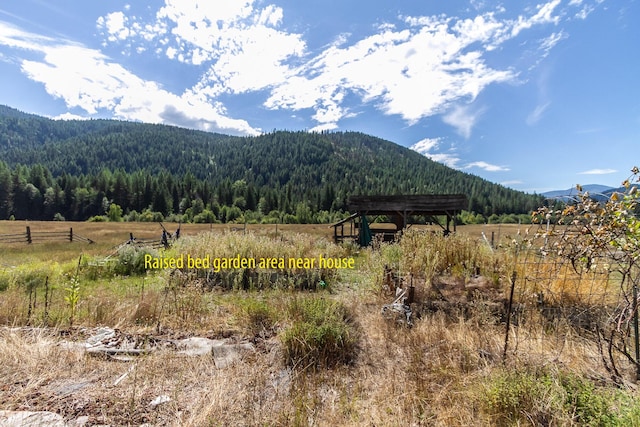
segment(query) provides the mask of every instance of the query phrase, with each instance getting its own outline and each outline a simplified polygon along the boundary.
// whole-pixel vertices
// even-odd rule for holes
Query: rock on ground
[[[4,427],[39,427],[43,426],[52,427],[67,427],[67,425],[64,421],[63,417],[56,413],[45,411],[38,411],[34,412],[30,411],[10,411],[2,410],[0,413],[0,425]]]

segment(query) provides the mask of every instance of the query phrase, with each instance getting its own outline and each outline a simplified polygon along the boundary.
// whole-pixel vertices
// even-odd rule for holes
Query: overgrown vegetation
[[[579,193],[574,203],[567,205],[563,210],[555,210],[548,208],[540,208],[534,216],[539,223],[554,221],[554,226],[546,228],[542,234],[545,239],[554,239],[553,243],[544,248],[544,252],[569,260],[574,273],[579,274],[592,271],[606,271],[616,275],[618,279],[619,293],[615,301],[616,307],[606,325],[600,326],[597,332],[606,369],[618,379],[622,379],[623,375],[617,365],[616,354],[622,355],[636,367],[636,379],[640,381],[640,338],[638,314],[639,307],[640,265],[640,221],[638,214],[640,195],[637,188],[640,181],[640,170],[635,166],[631,171],[631,176],[623,182],[624,192],[614,193],[607,201],[599,201],[592,198],[578,186]],[[629,338],[632,334],[636,345],[633,351]]]
[[[160,425],[498,425],[621,426],[640,425],[640,404],[629,373],[634,366],[629,360],[615,358],[623,380],[612,381],[592,330],[579,328],[561,317],[563,307],[539,306],[534,291],[516,293],[509,351],[503,359],[505,336],[504,305],[513,269],[517,268],[519,286],[540,276],[549,277],[549,287],[566,291],[566,306],[583,301],[567,285],[582,276],[561,278],[571,271],[552,269],[541,262],[540,247],[526,241],[536,231],[503,226],[504,234],[492,249],[486,240],[465,235],[464,228],[448,237],[418,229],[409,230],[397,244],[377,242],[374,248],[335,245],[322,237],[282,231],[212,232],[182,238],[169,251],[130,248],[104,262],[100,256],[84,256],[76,276],[77,253],[53,263],[44,248],[34,260],[32,248],[21,246],[25,264],[0,267],[0,377],[8,387],[0,388],[0,409],[36,408],[58,411],[70,420],[88,413],[91,423],[119,425],[150,423]],[[186,357],[168,349],[147,354],[128,365],[86,356],[82,343],[95,327],[109,326],[145,342],[197,336],[252,344],[256,351],[225,368],[217,367],[211,355]],[[263,269],[213,272],[195,269],[146,271],[140,264],[141,253],[163,256],[279,258],[355,257],[355,270]],[[385,266],[393,271],[402,287],[414,283],[418,302],[432,297],[437,304],[413,303],[414,321],[412,328],[381,316],[381,307],[396,299],[393,289],[385,289]],[[67,287],[75,275],[80,286],[71,328]],[[431,283],[456,286],[464,304]],[[154,408],[148,404],[159,395],[169,395],[172,401]],[[518,266],[528,249],[536,262]],[[456,310],[435,310],[449,302]],[[549,236],[549,245],[559,242],[558,236]],[[599,282],[590,280],[587,287],[599,286]],[[542,264],[550,271],[535,272]],[[81,387],[81,392],[61,392]]]
[[[629,401],[629,396],[618,390],[598,387],[591,381],[571,373],[553,373],[548,371],[532,372],[522,370],[520,371],[499,371],[489,379],[487,386],[487,398],[484,405],[492,418],[493,424],[502,426],[527,424],[540,425],[561,424],[565,425],[604,426],[625,426],[638,425],[640,421],[640,404]]]
[[[348,364],[355,359],[359,339],[358,332],[346,307],[340,303],[326,298],[310,297],[294,297],[288,307],[288,316],[292,319],[292,323],[282,334],[282,339],[286,363],[297,369],[332,367],[338,364]]]

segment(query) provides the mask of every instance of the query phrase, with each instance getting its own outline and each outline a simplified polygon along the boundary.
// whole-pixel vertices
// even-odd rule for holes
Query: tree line
[[[397,144],[357,132],[324,132],[320,133],[275,131],[254,137],[235,137],[167,126],[109,120],[57,121],[22,113],[0,105],[0,203],[0,219],[54,219],[83,220],[108,214],[111,204],[120,207],[123,217],[135,219],[142,215],[169,218],[183,218],[189,221],[215,221],[226,222],[242,220],[262,222],[328,222],[345,215],[347,198],[351,195],[378,194],[431,194],[464,193],[470,200],[468,221],[478,222],[513,215],[527,214],[541,206],[543,198],[506,188],[476,176],[449,168]]]
[[[233,180],[226,178],[216,185],[207,180],[197,178],[189,172],[179,178],[165,171],[155,174],[145,170],[128,173],[121,169],[114,171],[103,169],[97,174],[85,174],[76,176],[65,173],[56,177],[43,165],[9,167],[6,162],[0,161],[0,219],[61,220],[83,221],[88,220],[174,221],[218,223],[238,222],[261,223],[327,223],[339,220],[346,215],[348,192],[329,183],[303,192],[289,183],[277,188],[256,185],[243,179]],[[508,213],[494,214],[486,218],[481,212],[462,212],[459,219],[460,223],[506,222],[523,221],[527,214]]]

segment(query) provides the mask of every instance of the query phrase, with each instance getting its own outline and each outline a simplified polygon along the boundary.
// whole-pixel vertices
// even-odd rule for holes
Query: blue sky
[[[0,103],[53,118],[109,118],[167,124],[237,135],[252,135],[275,130],[353,130],[375,135],[414,149],[437,161],[518,190],[541,192],[594,183],[617,186],[638,163],[637,149],[640,135],[640,25],[639,0],[438,1],[324,0],[155,0],[151,1],[9,0],[0,3]]]

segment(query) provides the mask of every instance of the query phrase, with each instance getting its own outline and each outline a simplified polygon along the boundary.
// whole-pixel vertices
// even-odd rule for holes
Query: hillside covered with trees
[[[23,113],[0,105],[0,218],[85,220],[92,217],[110,214],[113,219],[125,216],[132,220],[148,220],[165,218],[204,222],[226,222],[242,220],[262,222],[328,222],[344,216],[348,197],[357,194],[421,194],[465,193],[471,202],[464,221],[478,222],[508,214],[526,214],[542,204],[542,197],[518,192],[469,174],[451,169],[397,144],[357,132],[316,133],[275,131],[255,137],[235,137],[168,126],[106,120],[58,121]]]

